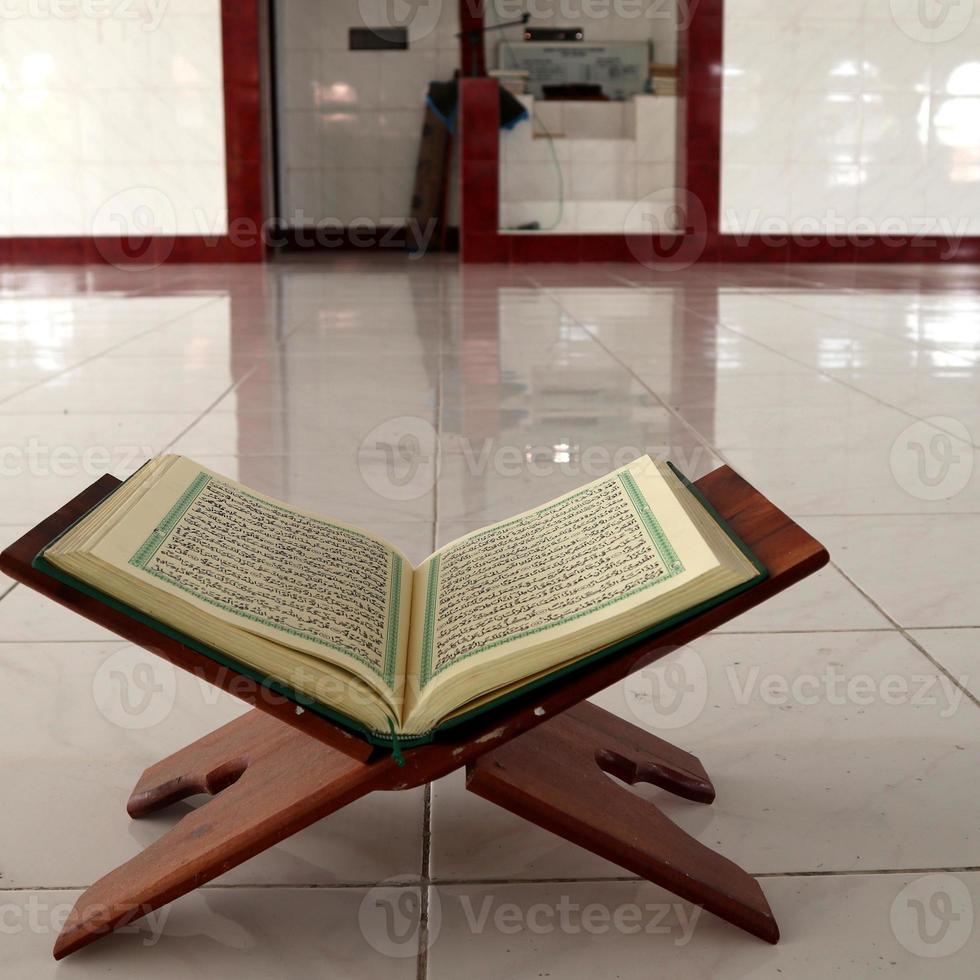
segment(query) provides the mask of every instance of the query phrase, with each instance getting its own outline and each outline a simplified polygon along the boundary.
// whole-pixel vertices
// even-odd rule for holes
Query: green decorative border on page
[[[213,479],[210,475],[201,473],[191,482],[160,523],[130,559],[129,564],[212,606],[261,625],[331,648],[363,664],[384,680],[389,687],[393,687],[397,660],[397,645],[401,598],[402,560],[396,553],[391,555],[389,607],[383,667],[380,671],[363,655],[338,643],[326,643],[315,635],[274,623],[256,615],[244,612],[190,588],[162,573],[146,566],[159,549],[200,494]],[[252,494],[238,490],[244,497],[274,511],[280,507]],[[353,529],[345,528],[350,534],[365,540],[375,540]],[[332,526],[331,522],[309,517],[318,524]]]
[[[420,673],[420,690],[424,688],[433,676],[432,669],[432,656],[434,647],[435,615],[440,558],[437,554],[431,559],[428,571],[426,586],[426,599],[422,638],[423,652]]]
[[[469,651],[449,665],[433,670],[436,606],[436,598],[440,559],[438,555],[431,559],[427,577],[427,588],[422,640],[422,653],[420,671],[420,691],[441,671],[479,653],[524,637],[561,626],[587,615],[592,614],[664,582],[684,572],[685,568],[660,524],[654,515],[630,473],[626,471],[618,474],[618,479],[657,552],[665,569],[664,574],[639,585],[617,597],[590,608],[570,614],[552,623],[520,631]],[[591,488],[587,487],[565,498],[534,512],[535,516],[576,498]],[[475,535],[489,534],[527,519],[526,515],[497,525],[493,528]]]
[[[210,481],[211,477],[203,473],[198,475],[186,489],[161,522],[131,558],[129,564],[151,574],[157,574],[144,567],[160,548],[179,521]]]
[[[638,487],[631,473],[627,471],[620,474],[619,478],[642,522],[665,564],[670,570],[670,577],[684,571],[684,567],[673,547],[653,513]]]

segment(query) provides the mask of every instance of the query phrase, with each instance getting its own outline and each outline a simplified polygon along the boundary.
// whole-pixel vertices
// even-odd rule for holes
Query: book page
[[[431,655],[423,673],[424,682],[465,658],[518,637],[535,633],[606,605],[644,586],[671,577],[684,568],[664,537],[658,546],[643,524],[619,477],[592,485],[548,507],[466,538],[440,555],[432,574],[438,574],[438,592],[433,613],[438,625],[430,645]]]
[[[410,662],[419,679],[413,700],[420,700],[444,677],[472,675],[466,691],[474,695],[506,682],[505,675],[524,676],[549,665],[532,663],[524,651],[543,643],[558,642],[576,633],[572,641],[587,648],[594,633],[598,644],[603,625],[717,565],[717,560],[683,512],[652,461],[645,459],[532,511],[461,538],[437,552],[417,571]],[[556,649],[551,663],[560,663],[568,650]],[[650,499],[656,500],[657,517],[651,508]]]
[[[182,459],[94,546],[93,555],[189,602],[218,619],[350,669],[392,698],[399,691],[407,640],[407,618],[412,569],[406,558],[381,539],[351,527],[292,509]]]

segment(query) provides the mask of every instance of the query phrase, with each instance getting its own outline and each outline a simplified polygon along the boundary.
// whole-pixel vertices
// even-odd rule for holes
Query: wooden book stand
[[[440,742],[406,750],[404,767],[382,751],[235,672],[33,569],[31,562],[44,546],[119,485],[113,477],[104,477],[2,553],[1,571],[120,635],[254,705],[256,709],[146,770],[127,803],[130,816],[136,819],[199,792],[213,795],[144,851],[89,887],[78,901],[53,949],[59,959],[190,891],[371,791],[415,788],[466,765],[467,789],[669,890],[770,943],[778,941],[778,927],[758,882],[742,869],[680,830],[655,806],[608,779],[608,773],[629,784],[648,782],[692,801],[711,804],[716,793],[699,759],[587,702],[587,698],[760,603],[826,564],[826,549],[725,466],[697,482],[698,488],[770,571],[767,580],[656,637],[646,639],[542,687],[449,733]]]

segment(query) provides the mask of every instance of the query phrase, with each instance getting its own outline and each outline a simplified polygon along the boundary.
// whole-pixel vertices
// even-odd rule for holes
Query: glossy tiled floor
[[[784,933],[772,948],[465,792],[459,774],[422,791],[365,798],[123,934],[101,942],[56,969],[48,954],[59,923],[80,889],[141,849],[186,810],[131,823],[123,802],[142,768],[243,711],[242,707],[7,581],[0,581],[0,975],[6,978],[154,976],[508,977],[974,977],[980,946],[980,795],[977,790],[980,611],[980,305],[977,274],[966,268],[702,267],[675,273],[620,266],[460,270],[451,262],[382,257],[238,268],[23,270],[0,273],[0,534],[9,541],[107,469],[124,476],[150,453],[178,450],[264,491],[382,532],[420,559],[436,544],[591,479],[642,450],[667,455],[694,477],[728,461],[828,544],[834,564],[812,580],[596,700],[699,754],[717,782],[718,802],[708,809],[641,787],[688,831],[759,876]],[[419,906],[429,921],[420,952]]]

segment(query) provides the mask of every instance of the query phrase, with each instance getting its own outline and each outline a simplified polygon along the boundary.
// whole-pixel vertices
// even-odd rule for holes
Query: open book
[[[672,469],[645,457],[554,501],[452,541],[415,568],[396,547],[371,533],[279,503],[177,455],[150,461],[38,556],[35,565],[179,634],[185,642],[379,742],[427,740],[436,732],[637,635],[662,627],[761,578],[765,572]]]

